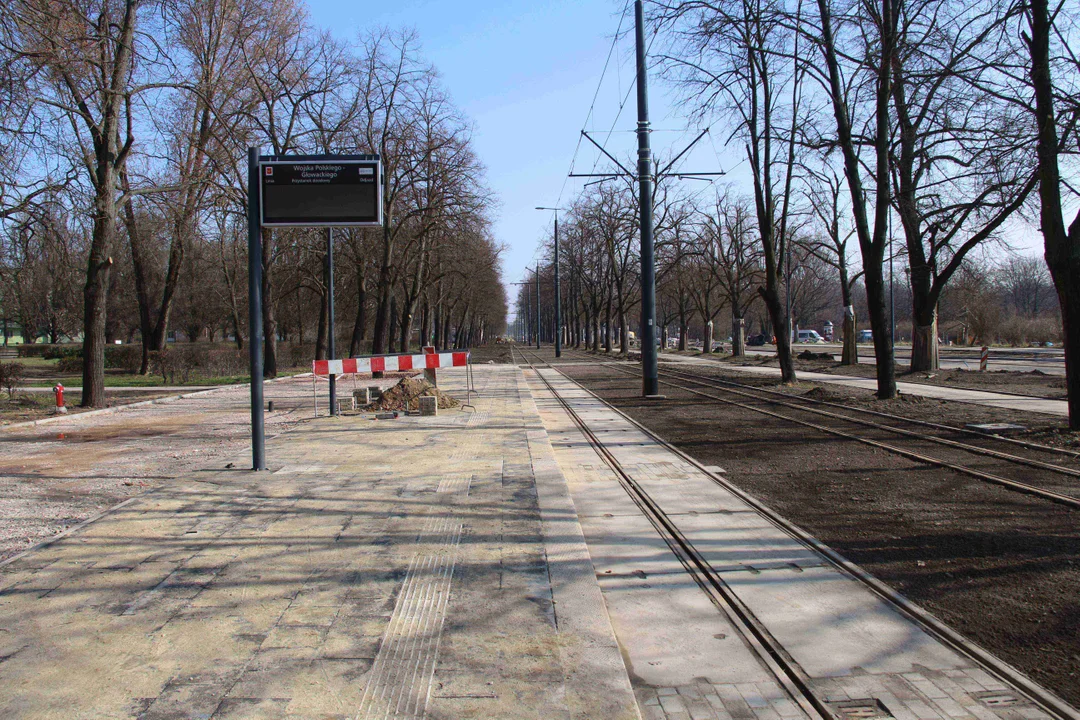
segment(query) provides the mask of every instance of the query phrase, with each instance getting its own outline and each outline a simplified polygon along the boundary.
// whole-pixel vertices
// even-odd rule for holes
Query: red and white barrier
[[[314,361],[313,366],[313,373],[318,376],[379,372],[394,372],[467,366],[469,362],[469,351],[423,354],[417,355],[397,355],[379,356],[334,360]]]

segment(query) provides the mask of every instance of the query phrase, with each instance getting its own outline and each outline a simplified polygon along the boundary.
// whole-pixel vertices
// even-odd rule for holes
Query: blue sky
[[[623,10],[626,0],[557,0],[546,2],[511,0],[501,2],[410,0],[376,3],[335,0],[308,0],[313,21],[344,39],[354,39],[358,32],[377,26],[417,29],[427,58],[435,65],[455,102],[475,124],[474,146],[488,170],[487,181],[499,199],[495,235],[508,249],[504,258],[504,280],[518,282],[534,259],[537,245],[552,220],[551,214],[534,210],[535,206],[553,206],[557,203]],[[617,107],[632,87],[633,37],[625,34],[617,44],[587,129],[606,131],[615,125],[608,147],[625,157],[637,147],[634,135],[636,116],[633,94],[616,123]],[[650,86],[655,149],[684,146],[694,134],[673,112],[664,87],[654,80]],[[688,160],[696,171],[715,169],[721,158],[708,141],[702,141],[701,150]],[[577,171],[590,172],[599,153],[584,143],[578,152]],[[570,181],[563,192],[564,204],[580,186],[581,181]],[[632,5],[622,25],[624,32],[632,26]]]

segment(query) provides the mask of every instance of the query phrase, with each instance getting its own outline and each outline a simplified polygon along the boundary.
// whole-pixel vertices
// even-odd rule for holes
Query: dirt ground
[[[43,419],[54,415],[55,397],[52,393],[26,392],[16,392],[13,399],[5,392],[0,397],[0,426],[16,423]],[[175,392],[154,392],[150,390],[141,390],[137,391],[108,391],[109,406],[124,405],[179,394]],[[81,392],[65,392],[65,404],[69,414],[76,414],[87,411],[77,406],[81,400]]]
[[[1065,377],[1043,373],[1038,370],[1027,371],[989,370],[985,372],[962,369],[944,369],[931,372],[910,372],[907,365],[897,365],[897,381],[1025,395],[1050,399],[1067,399]],[[876,366],[864,363],[853,366],[846,366],[831,360],[800,360],[796,359],[796,370],[870,378],[876,377]],[[721,364],[732,364],[762,366],[777,366],[775,356],[750,356],[745,359],[736,359],[730,356],[712,355]]]
[[[607,368],[568,363],[560,369],[703,463],[724,466],[729,479],[969,637],[1075,704],[1080,704],[1080,520],[1076,511],[942,470],[927,467],[885,452],[745,410],[707,401],[666,386],[667,401],[642,401],[638,380]],[[925,418],[948,416],[954,424],[972,419],[1010,419],[1013,414],[988,408],[898,401],[888,411],[900,410]]]
[[[185,473],[200,472],[212,483],[214,469],[230,463],[250,462],[250,410],[247,386],[235,386],[169,402],[84,417],[75,416],[54,424],[0,428],[0,561],[142,491]],[[266,415],[266,435],[271,436],[312,415],[312,389],[310,377],[265,384],[265,399],[275,401],[275,411]]]

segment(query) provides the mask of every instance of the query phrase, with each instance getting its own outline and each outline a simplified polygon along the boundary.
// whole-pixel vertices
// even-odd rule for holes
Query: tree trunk
[[[443,343],[442,333],[443,317],[443,304],[441,301],[436,303],[433,309],[433,344],[435,345],[437,352],[443,352],[445,347]]]
[[[320,309],[317,332],[315,355],[315,360],[320,360],[335,359],[328,357],[328,338],[329,330],[328,326],[329,314],[329,296],[328,289],[325,285],[320,295]]]
[[[402,310],[399,330],[400,336],[400,352],[405,353],[410,352],[411,346],[412,327],[414,318],[415,299],[406,299]]]
[[[772,325],[773,334],[776,338],[777,352],[781,370],[781,375],[783,383],[795,383],[796,377],[790,337],[787,330],[785,312],[778,292],[773,288],[761,288],[759,291],[765,303]]]
[[[854,306],[849,304],[845,308],[842,330],[843,336],[842,365],[854,366],[858,364],[857,329],[857,321]]]
[[[277,325],[275,308],[276,302],[273,291],[273,231],[263,228],[263,284],[262,288],[263,300],[264,350],[264,378],[276,378],[278,373],[277,358]]]
[[[931,371],[939,368],[939,353],[937,315],[936,308],[927,313],[921,309],[913,314],[913,329],[910,371]]]
[[[623,354],[627,354],[629,350],[628,337],[628,325],[625,311],[620,308],[618,312],[620,344],[620,352]]]
[[[606,353],[611,353],[613,347],[612,334],[612,302],[610,296],[606,304],[604,323],[604,349]]]
[[[857,324],[855,310],[851,294],[851,287],[843,254],[840,254],[841,261],[839,268],[842,300],[844,305],[844,315],[842,328],[843,338],[842,365],[858,365],[857,330]]]
[[[865,204],[866,200],[861,179],[861,165],[855,146],[850,118],[846,103],[833,32],[828,0],[817,0],[821,25],[821,46],[829,77],[829,92],[837,127],[838,143],[843,154],[855,225],[863,260],[868,307],[874,339],[879,399],[890,399],[896,396],[895,367],[891,336],[886,322],[885,289],[883,270],[886,222],[889,209],[890,177],[888,172],[889,134],[890,62],[895,44],[895,35],[892,25],[893,8],[890,0],[882,0],[882,43],[876,94],[876,131],[875,226],[871,235]]]
[[[430,345],[431,335],[431,329],[432,319],[431,314],[432,310],[430,302],[425,295],[424,301],[421,307],[421,317],[419,342],[421,349],[426,346]]]
[[[1037,145],[1040,205],[1040,225],[1044,238],[1045,258],[1057,291],[1062,315],[1070,430],[1080,430],[1080,213],[1076,216],[1067,230],[1064,222],[1059,161],[1059,141],[1056,124],[1050,60],[1050,38],[1054,30],[1047,0],[1033,0],[1029,3],[1031,71],[1030,75],[1035,97],[1035,115],[1038,131]]]
[[[357,309],[350,343],[350,357],[355,357],[361,355],[363,341],[366,334],[366,312],[367,280],[362,268],[358,267],[357,271],[358,281]]]
[[[391,214],[386,210],[384,219],[382,256],[377,286],[377,302],[372,345],[372,354],[382,354],[386,352],[388,347],[388,340],[392,342],[393,330],[388,327],[392,324],[394,312],[391,308],[392,280],[391,273],[392,245],[393,241],[390,230],[391,222]]]
[[[873,257],[868,262],[865,277],[867,301],[877,365],[878,395],[879,399],[889,399],[896,396],[895,361],[886,301],[885,284],[882,269],[882,258],[878,257],[876,263]]]
[[[116,223],[115,191],[110,182],[96,198],[91,251],[89,256],[86,283],[84,287],[84,321],[82,407],[104,407],[106,403],[104,381],[104,358],[107,297],[113,261],[109,254]]]
[[[396,337],[398,320],[397,307],[397,300],[396,295],[391,295],[388,303],[389,325],[387,336],[388,340],[387,351],[392,354],[397,352],[396,345]]]
[[[135,291],[139,314],[139,327],[142,352],[139,375],[148,375],[150,352],[157,349],[153,344],[153,326],[151,315],[146,263],[143,254],[143,243],[138,231],[138,226],[132,201],[125,204],[125,222],[132,259]],[[121,173],[121,184],[123,192],[130,193],[130,185],[126,171]]]
[[[732,354],[736,357],[743,357],[745,354],[745,319],[742,317],[733,313],[732,322]]]

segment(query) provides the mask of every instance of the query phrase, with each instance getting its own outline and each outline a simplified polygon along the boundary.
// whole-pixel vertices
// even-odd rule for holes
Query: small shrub
[[[245,374],[248,370],[248,356],[246,352],[242,352],[233,347],[212,347],[206,348],[205,357],[201,358],[199,363],[202,374],[208,377],[235,376]]]
[[[67,355],[76,354],[81,353],[81,345],[75,344],[69,344],[65,345],[40,343],[42,344],[23,344],[18,346],[18,357],[25,358],[39,357],[45,359],[58,359]]]
[[[25,375],[25,369],[23,365],[19,363],[0,363],[0,384],[7,392],[10,400],[14,398],[15,390],[22,381]]]
[[[127,345],[107,345],[105,349],[105,369],[119,369],[129,374],[137,374],[141,368],[142,356],[142,344],[131,344]]]
[[[151,368],[154,373],[160,375],[165,383],[169,385],[186,384],[197,374],[198,360],[198,348],[186,346],[170,346],[164,351],[151,353]]]
[[[296,343],[287,345],[279,344],[279,359],[285,362],[279,362],[279,369],[285,368],[310,367],[315,358],[315,345],[311,343],[300,344]]]
[[[66,357],[62,357],[57,364],[57,371],[64,374],[70,374],[81,373],[83,369],[83,362],[81,356],[70,356]]]

